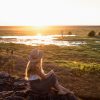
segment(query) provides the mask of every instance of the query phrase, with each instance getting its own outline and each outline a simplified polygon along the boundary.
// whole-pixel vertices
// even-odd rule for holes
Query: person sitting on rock
[[[52,89],[56,89],[58,92],[56,93],[61,94],[65,94],[69,93],[72,94],[72,95],[75,99],[72,100],[77,100],[73,93],[69,90],[65,88],[59,83],[56,75],[54,71],[52,70],[46,74],[43,69],[42,65],[43,59],[43,53],[42,51],[37,49],[33,49],[29,56],[29,60],[26,67],[25,74],[25,79],[30,81],[30,86],[33,90],[34,91],[37,93],[49,93]]]

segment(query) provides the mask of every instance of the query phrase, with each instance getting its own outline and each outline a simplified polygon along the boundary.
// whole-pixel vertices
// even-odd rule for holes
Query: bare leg
[[[59,87],[64,91],[70,93],[68,92],[73,93],[73,92],[68,89],[64,87],[60,84],[58,82]]]
[[[60,84],[57,79],[55,86],[58,90],[58,94],[62,94],[73,93],[71,91],[65,88],[61,85]]]
[[[58,90],[58,94],[62,94],[73,93],[71,91],[65,88],[59,83],[56,75],[54,71],[52,69],[50,72],[46,74],[46,77],[48,77],[52,75],[53,75],[53,78],[54,76],[56,81],[54,87],[54,88]]]
[[[72,92],[66,88],[64,87],[59,83],[55,73],[53,71],[52,76],[53,74],[56,79],[55,88],[58,90],[58,94],[63,94],[72,93],[74,92]]]

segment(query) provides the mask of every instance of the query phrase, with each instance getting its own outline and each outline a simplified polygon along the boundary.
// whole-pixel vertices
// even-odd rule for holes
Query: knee
[[[51,75],[56,77],[56,73],[52,70],[51,71]]]
[[[54,71],[53,74],[52,72],[50,76],[56,79],[57,79],[57,76]]]
[[[52,69],[51,71],[47,73],[47,77],[55,76],[56,78],[56,75],[54,71]]]

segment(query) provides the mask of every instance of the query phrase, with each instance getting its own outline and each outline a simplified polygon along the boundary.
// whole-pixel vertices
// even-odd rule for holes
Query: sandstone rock
[[[0,71],[0,100],[76,100],[72,98],[71,97],[68,93],[68,95],[60,95],[49,93],[51,94],[43,94],[45,95],[35,94],[32,92],[34,91],[30,89],[29,91],[28,82],[25,80],[20,78],[16,78],[11,76],[8,74],[3,72],[2,74]]]

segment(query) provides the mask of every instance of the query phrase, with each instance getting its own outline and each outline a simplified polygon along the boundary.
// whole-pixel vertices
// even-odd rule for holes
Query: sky
[[[0,25],[8,26],[9,24],[10,26],[15,25],[15,26],[17,25],[24,26],[22,25],[28,26],[26,25],[33,26],[38,26],[55,25],[100,25],[100,0],[0,0]]]

